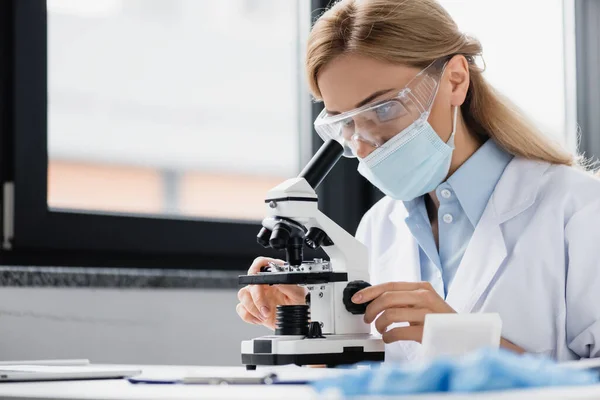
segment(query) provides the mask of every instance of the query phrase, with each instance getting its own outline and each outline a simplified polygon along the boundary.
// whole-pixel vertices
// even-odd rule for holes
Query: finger
[[[410,291],[422,289],[430,290],[430,288],[433,290],[429,282],[389,282],[383,284],[371,286],[361,290],[354,295],[351,300],[356,304],[360,304],[368,302],[378,297],[385,292],[394,291]]]
[[[407,307],[408,306],[418,307],[423,302],[423,296],[417,291],[392,291],[390,292],[385,292],[370,303],[367,307],[364,317],[364,321],[367,323],[373,322],[378,315],[385,310],[391,308]]]
[[[386,332],[388,327],[393,323],[406,322],[413,324],[414,323],[423,323],[426,314],[430,313],[431,310],[419,308],[392,308],[384,311],[375,321],[375,326],[378,332],[382,334]]]
[[[281,284],[279,285],[274,285],[280,292],[286,296],[293,302],[300,304],[306,304],[306,298],[307,290],[304,288],[297,285],[287,285]]]
[[[260,321],[264,321],[264,319],[261,315],[259,311],[254,303],[251,295],[248,291],[248,288],[242,288],[238,293],[238,298],[240,302],[250,314]]]
[[[254,317],[253,315],[249,313],[241,303],[238,303],[236,307],[236,311],[243,321],[250,323],[259,325],[263,323],[262,322]]]
[[[268,266],[269,262],[273,262],[281,265],[285,262],[281,260],[264,257],[257,257],[253,262],[250,267],[248,271],[248,274],[256,274],[260,272],[261,267]]]
[[[395,328],[386,332],[382,334],[383,341],[387,344],[402,340],[407,341],[413,341],[420,342],[422,341],[423,327],[421,326],[410,326],[404,327]]]
[[[251,296],[252,300],[260,314],[264,320],[269,320],[272,312],[271,308],[269,305],[269,300],[267,297],[267,292],[266,288],[262,285],[250,285],[249,288],[249,292]]]
[[[269,328],[274,331],[276,330],[276,325],[274,319],[270,320],[269,320],[262,323],[262,325]]]

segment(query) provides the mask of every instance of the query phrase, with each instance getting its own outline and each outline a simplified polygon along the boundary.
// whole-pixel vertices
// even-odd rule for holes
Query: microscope
[[[259,365],[326,365],[330,367],[368,361],[384,361],[384,345],[381,339],[370,334],[370,326],[362,320],[367,304],[354,304],[350,299],[358,291],[368,286],[369,249],[325,215],[318,208],[318,198],[315,190],[343,154],[343,146],[336,141],[328,140],[319,150],[297,178],[290,179],[270,190],[265,201],[267,214],[257,238],[258,243],[267,248],[285,251],[287,261],[284,265],[270,264],[255,275],[239,275],[239,285],[259,285],[294,284],[307,287],[306,305],[278,305],[276,312],[276,334],[245,341],[241,343],[242,363],[250,370]],[[304,245],[312,249],[322,248],[329,257],[328,261],[323,259],[303,260]]]

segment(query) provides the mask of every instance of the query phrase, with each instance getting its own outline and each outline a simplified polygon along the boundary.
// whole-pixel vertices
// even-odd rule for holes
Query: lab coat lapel
[[[477,226],[452,283],[446,299],[447,303],[458,313],[470,312],[490,283],[507,254],[506,247],[498,219],[489,203]]]
[[[417,282],[421,280],[420,264],[418,243],[411,233],[406,224],[407,212],[400,201],[390,213],[390,218],[393,223],[396,230],[395,235],[398,239],[391,250],[382,257],[383,263],[388,264],[385,281],[410,282]]]
[[[542,176],[550,164],[546,163],[516,158],[510,162],[497,185],[476,228],[451,285],[446,301],[456,311],[460,313],[471,312],[488,287],[501,266],[507,255],[507,249],[501,228],[502,224],[520,214],[527,209],[535,202]]]

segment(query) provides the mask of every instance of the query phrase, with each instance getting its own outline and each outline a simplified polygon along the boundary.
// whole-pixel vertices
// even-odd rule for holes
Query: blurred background
[[[261,219],[263,211],[261,201],[267,189],[300,171],[301,139],[299,103],[308,97],[302,80],[301,45],[305,40],[300,23],[308,23],[300,0],[229,0],[216,2],[200,0],[48,0],[49,155],[48,202],[51,207],[126,212],[252,219]],[[562,0],[493,1],[463,0],[441,0],[463,30],[482,40],[488,80],[513,100],[549,135],[572,146],[577,123],[566,105],[575,101],[567,87],[573,78],[567,73],[567,63],[575,63],[564,50],[571,37],[565,29],[565,8]]]
[[[264,213],[264,195],[270,188],[297,174],[322,143],[312,131],[312,121],[321,106],[313,103],[307,90],[303,68],[304,49],[311,23],[330,2],[323,0],[6,0],[0,4],[0,152],[2,246],[0,253],[0,353],[5,359],[88,358],[95,362],[120,363],[223,365],[239,365],[239,341],[268,333],[266,329],[241,323],[235,311],[238,275],[248,268],[254,257],[265,253],[254,240]],[[549,137],[588,156],[600,155],[600,124],[598,78],[600,2],[590,0],[440,0],[462,29],[483,42],[487,79],[526,112]],[[319,189],[320,208],[352,233],[362,215],[381,196],[357,173],[354,159],[341,161]]]

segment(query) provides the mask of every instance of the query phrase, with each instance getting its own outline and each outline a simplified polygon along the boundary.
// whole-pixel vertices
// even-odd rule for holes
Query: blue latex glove
[[[338,377],[317,381],[313,385],[318,392],[332,388],[338,389],[345,396],[376,395],[383,396],[433,392],[475,392],[523,388],[557,386],[571,386],[597,384],[599,380],[597,373],[584,370],[578,370],[562,366],[551,360],[530,355],[520,355],[504,350],[491,349],[481,351],[459,358],[440,358],[424,365],[410,365],[384,364],[369,370],[353,371]]]

